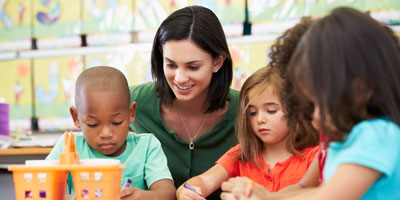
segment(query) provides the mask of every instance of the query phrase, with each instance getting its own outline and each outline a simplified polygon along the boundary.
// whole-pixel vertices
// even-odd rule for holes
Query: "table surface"
[[[46,155],[50,153],[52,149],[52,147],[22,147],[18,148],[14,148],[4,149],[0,149],[0,156],[7,155]]]

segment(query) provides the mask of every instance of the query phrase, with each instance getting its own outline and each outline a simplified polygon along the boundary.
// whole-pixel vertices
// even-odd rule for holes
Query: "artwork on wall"
[[[134,17],[134,12],[133,8],[134,1],[130,0],[83,0],[83,19],[82,23],[83,29],[82,33],[87,35],[87,45],[90,46],[106,45],[125,44],[132,42],[132,37],[131,32],[133,31],[135,22]]]
[[[240,90],[243,83],[247,78],[249,76],[253,73],[258,69],[267,65],[268,61],[267,57],[269,49],[273,41],[251,42],[240,42],[235,43],[229,43],[229,47],[233,62],[233,78],[231,87],[235,89]]]
[[[30,40],[32,32],[31,27],[31,0],[0,0],[0,51],[21,50],[31,49],[31,44]]]
[[[0,97],[4,99],[5,103],[9,104],[10,114],[10,131],[15,131],[16,129],[27,130],[31,129],[32,103],[32,74],[31,59],[20,59],[18,60],[0,61]]]
[[[67,47],[76,47],[81,45],[80,38],[80,34],[82,33],[81,20],[81,9],[82,5],[80,0],[32,0],[33,4],[33,33],[32,37],[37,38],[38,44],[38,49],[44,48]],[[50,43],[45,41],[49,39],[53,39]]]
[[[34,70],[33,69],[34,81],[34,111],[33,115],[38,118],[39,130],[43,131],[56,130],[74,129],[72,118],[70,117],[69,108],[74,102],[74,92],[75,80],[83,69],[83,62],[81,56],[67,56],[65,57],[60,57],[38,58],[33,60]]]
[[[118,50],[114,52],[97,54],[90,54],[85,56],[86,67],[105,66],[109,66],[114,67],[120,70],[126,77],[129,85],[135,85],[147,82],[152,81],[151,74],[150,60],[151,48],[150,44],[148,44],[147,47],[143,47],[131,46],[124,48]]]

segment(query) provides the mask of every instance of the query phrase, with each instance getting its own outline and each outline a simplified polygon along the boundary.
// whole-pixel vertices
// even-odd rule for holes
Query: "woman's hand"
[[[180,200],[205,200],[205,199],[202,195],[201,188],[193,186],[192,186],[196,191],[196,192],[186,188],[184,188],[179,192],[179,196],[177,196],[177,199]]]

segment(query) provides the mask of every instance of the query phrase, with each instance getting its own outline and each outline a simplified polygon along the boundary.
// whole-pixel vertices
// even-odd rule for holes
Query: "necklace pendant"
[[[193,141],[190,141],[189,148],[191,150],[195,149],[194,148],[194,144]]]

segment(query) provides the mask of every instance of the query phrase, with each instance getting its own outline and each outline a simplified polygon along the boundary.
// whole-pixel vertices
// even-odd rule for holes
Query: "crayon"
[[[132,180],[128,178],[125,183],[124,182],[123,188],[129,187],[132,181]]]

